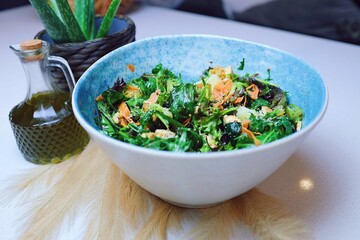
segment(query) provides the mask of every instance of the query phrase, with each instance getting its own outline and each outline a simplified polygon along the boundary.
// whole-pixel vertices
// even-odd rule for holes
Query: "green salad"
[[[272,83],[269,68],[267,78],[262,78],[257,74],[235,74],[231,66],[221,67],[210,67],[204,71],[198,82],[194,83],[187,83],[182,80],[181,74],[177,74],[159,64],[149,73],[145,73],[140,77],[127,82],[122,79],[117,79],[114,85],[96,98],[99,116],[95,119],[102,132],[111,137],[131,144],[154,149],[179,152],[199,152],[222,151],[247,148],[271,142],[289,135],[301,129],[304,112],[298,106],[288,103],[287,93]],[[243,71],[244,59],[237,69]]]

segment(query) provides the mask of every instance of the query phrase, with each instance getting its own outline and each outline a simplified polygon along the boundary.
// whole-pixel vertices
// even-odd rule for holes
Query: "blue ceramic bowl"
[[[287,160],[310,132],[320,121],[326,110],[328,98],[327,88],[321,77],[311,66],[299,59],[285,52],[266,46],[236,39],[205,35],[179,35],[175,36],[163,36],[145,39],[121,47],[103,57],[88,69],[82,76],[75,87],[72,100],[75,116],[92,138],[128,176],[140,185],[152,193],[168,201],[182,206],[201,207],[218,203],[236,196],[255,186],[265,179]],[[154,150],[131,145],[108,137],[98,131],[98,127],[94,121],[96,114],[95,98],[102,92],[112,86],[118,77],[127,81],[151,71],[153,67],[159,63],[177,73],[181,73],[184,81],[197,81],[202,72],[210,66],[233,66],[236,74],[240,72],[236,68],[245,57],[245,67],[241,74],[247,73],[259,73],[261,77],[267,78],[267,69],[270,68],[273,83],[279,86],[288,93],[290,102],[298,105],[305,111],[305,117],[302,130],[277,141],[253,148],[224,152],[202,153],[177,153]],[[128,64],[135,65],[135,71],[129,71]]]

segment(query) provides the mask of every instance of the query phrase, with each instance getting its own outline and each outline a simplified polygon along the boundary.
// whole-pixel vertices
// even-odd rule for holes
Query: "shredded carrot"
[[[145,112],[149,110],[150,105],[155,103],[157,100],[161,92],[158,88],[155,92],[150,95],[149,99],[145,101],[143,105],[143,109]]]
[[[253,132],[252,132],[248,129],[250,122],[250,120],[243,120],[241,123],[242,127],[241,129],[242,133],[244,133],[248,135],[254,142],[256,146],[261,145],[261,143],[256,137]]]
[[[124,127],[126,127],[128,125],[128,121],[123,117],[122,116],[119,120],[119,124]]]
[[[219,80],[214,86],[212,93],[211,100],[217,100],[222,99],[223,95],[224,84],[223,81]]]
[[[242,132],[248,135],[254,142],[256,146],[261,145],[261,143],[251,131],[244,127],[242,127]]]
[[[127,66],[130,71],[133,72],[135,71],[135,66],[132,64],[128,64]]]
[[[239,97],[235,99],[233,103],[236,104],[241,103],[243,101],[244,97],[244,96],[240,97]]]
[[[242,128],[248,128],[249,126],[250,120],[244,120],[240,123],[242,123]]]
[[[233,97],[234,94],[233,93],[229,93],[228,95],[224,97],[223,102],[229,101],[228,100],[232,97]]]
[[[233,95],[233,93],[230,93],[231,88],[232,84],[232,80],[228,81],[224,84],[224,91],[222,95],[221,93],[221,99],[212,106],[221,110],[224,109],[223,104],[229,100]],[[216,100],[215,98],[214,100]]]
[[[158,89],[153,93],[151,94],[148,100],[149,102],[153,104],[154,103],[156,102],[161,92],[160,89]]]
[[[230,93],[231,87],[232,89],[233,81],[230,79],[226,81],[224,87],[224,94],[226,94]]]
[[[123,115],[126,119],[126,117],[130,117],[130,111],[125,102],[121,102],[118,108],[119,112],[120,111],[122,117]]]
[[[102,95],[98,95],[100,96],[97,96],[95,100],[97,101],[101,101],[105,99],[104,98]]]
[[[184,126],[186,126],[190,123],[191,117],[190,117],[186,119],[183,123]]]
[[[201,82],[200,82],[196,84],[197,88],[202,89],[204,86],[205,85]]]
[[[211,98],[211,100],[221,100],[225,95],[229,94],[233,84],[232,80],[228,80],[225,84],[222,80],[219,80],[214,86]]]
[[[121,102],[121,103],[118,108],[119,111],[121,115],[120,123],[123,117],[127,122],[128,123],[133,123],[133,120],[131,118],[131,114],[129,109],[126,103],[125,102]],[[125,127],[127,125],[126,123]]]
[[[222,107],[223,101],[219,101],[217,102],[213,105],[214,108],[218,108],[220,110],[224,109],[223,105]]]
[[[231,93],[229,94],[219,101],[214,104],[213,107],[215,108],[219,108],[217,109],[222,110],[224,109],[223,104],[227,102],[233,95],[233,93]]]
[[[252,84],[246,88],[246,90],[248,93],[251,99],[256,100],[258,98],[259,90],[259,89],[256,84]]]

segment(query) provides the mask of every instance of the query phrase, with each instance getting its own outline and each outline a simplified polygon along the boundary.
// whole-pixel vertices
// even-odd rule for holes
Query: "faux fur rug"
[[[25,206],[28,211],[23,213],[19,220],[19,239],[28,240],[61,239],[58,234],[62,224],[72,224],[79,215],[87,219],[82,239],[97,240],[103,240],[136,239],[140,240],[155,239],[184,239],[189,240],[216,239],[239,239],[234,230],[240,227],[247,228],[252,232],[255,239],[268,240],[302,240],[311,239],[311,234],[301,221],[292,215],[280,202],[256,189],[251,190],[220,205],[214,207],[202,209],[188,209],[174,206],[145,191],[123,173],[107,157],[94,143],[90,142],[86,149],[80,154],[60,164],[38,166],[19,175],[7,184],[7,188],[2,191],[1,204]]]

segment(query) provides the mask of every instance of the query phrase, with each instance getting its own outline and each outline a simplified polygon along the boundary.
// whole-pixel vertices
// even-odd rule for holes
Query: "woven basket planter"
[[[108,35],[106,37],[78,43],[68,43],[58,44],[54,43],[45,30],[43,30],[36,34],[35,38],[41,39],[50,43],[50,55],[63,57],[69,63],[76,82],[84,72],[97,60],[111,51],[128,43],[135,41],[135,24],[129,17],[122,15],[117,15],[114,20]],[[57,68],[50,68],[51,74],[54,82],[61,90],[67,90],[68,86],[62,71]],[[95,33],[101,22],[102,17],[98,16],[95,21]]]

